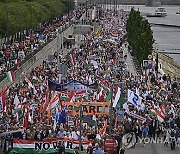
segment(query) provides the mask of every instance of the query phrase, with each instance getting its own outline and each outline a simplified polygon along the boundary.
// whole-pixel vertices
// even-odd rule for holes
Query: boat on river
[[[157,11],[156,9],[154,14],[150,13],[147,13],[146,16],[149,17],[166,17],[167,15],[166,9],[161,7],[162,8],[157,8]]]
[[[180,7],[179,9],[176,13],[176,14],[180,14]]]

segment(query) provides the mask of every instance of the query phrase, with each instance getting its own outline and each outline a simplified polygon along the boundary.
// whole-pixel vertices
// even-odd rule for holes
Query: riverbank
[[[173,58],[172,59],[169,55],[162,53],[158,53],[158,56],[159,64],[162,64],[162,69],[159,70],[162,70],[165,74],[169,74],[171,77],[178,76],[176,77],[180,78],[180,66],[175,62]],[[152,54],[154,59],[156,59],[156,52],[153,52]]]

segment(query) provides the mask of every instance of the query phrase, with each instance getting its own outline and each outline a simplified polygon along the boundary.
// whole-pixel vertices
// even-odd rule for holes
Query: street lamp
[[[111,94],[112,92],[110,103],[110,107],[109,112],[110,116],[109,119],[110,117],[109,130],[109,135],[112,134],[112,118],[113,120],[112,116],[113,112],[112,113],[113,100],[112,95],[113,97],[113,89],[114,85],[113,80],[113,75],[112,77],[113,71],[112,73],[113,69],[112,71],[113,65],[111,64],[110,68],[111,66],[111,73],[110,71],[111,75],[110,73],[111,79]]]

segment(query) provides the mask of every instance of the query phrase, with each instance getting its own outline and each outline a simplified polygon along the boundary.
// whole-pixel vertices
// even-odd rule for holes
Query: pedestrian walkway
[[[126,47],[124,47],[125,51],[124,49],[124,55],[127,55],[126,64],[127,62],[127,67],[130,73],[132,73],[134,75],[138,74],[137,73],[136,69],[133,62],[132,57],[128,51],[128,48]]]

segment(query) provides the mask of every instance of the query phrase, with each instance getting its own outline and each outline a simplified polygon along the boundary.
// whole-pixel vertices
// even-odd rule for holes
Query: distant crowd
[[[100,103],[115,101],[118,87],[121,89],[119,100],[112,110],[112,122],[109,115],[102,115],[90,116],[88,123],[84,119],[81,140],[95,140],[88,153],[103,154],[105,150],[103,139],[113,136],[116,141],[117,147],[116,154],[123,146],[122,139],[124,134],[131,132],[135,134],[138,140],[138,136],[145,137],[167,136],[168,129],[176,129],[176,138],[180,137],[179,135],[180,121],[180,102],[179,83],[176,77],[172,78],[168,75],[157,75],[153,69],[149,70],[149,74],[145,71],[140,74],[132,74],[129,69],[125,66],[128,49],[128,43],[125,38],[126,30],[125,26],[128,16],[128,12],[115,12],[108,10],[103,13],[102,17],[98,19],[100,23],[101,28],[85,36],[85,40],[83,44],[75,48],[71,48],[64,58],[65,62],[68,67],[66,79],[62,82],[66,83],[73,80],[77,80],[87,84],[98,82],[99,87],[95,90],[89,90],[79,95],[71,92],[56,92],[48,90],[48,80],[58,83],[59,81],[57,62],[58,55],[55,62],[43,61],[41,65],[35,68],[31,71],[30,76],[25,76],[19,83],[14,85],[6,91],[6,95],[5,99],[6,105],[5,112],[1,113],[0,122],[0,130],[2,132],[24,128],[23,132],[14,133],[12,137],[27,140],[42,140],[46,138],[61,138],[66,137],[78,140],[80,136],[79,116],[75,115],[68,115],[68,111],[66,111],[66,122],[55,122],[57,109],[62,111],[66,106],[62,106],[62,101],[67,102],[83,101],[90,102],[95,101]],[[33,41],[30,33],[29,47],[31,52],[41,43],[39,35],[43,35],[43,41],[47,43],[48,37],[56,36],[55,28],[64,25],[75,17],[76,10],[70,16],[45,28],[42,34],[33,34]],[[12,60],[24,58],[28,52],[25,47],[27,44],[20,48],[20,44],[12,43],[11,48],[11,53],[8,58],[2,53],[3,57],[5,58],[2,62],[2,72],[11,67]],[[133,91],[137,96],[141,98],[141,103],[137,105],[128,101],[128,90]],[[59,102],[56,107],[50,108],[46,106],[48,101],[52,100],[53,96],[59,93]],[[24,52],[23,57],[17,55],[20,51]],[[113,81],[113,93],[111,96],[111,86]],[[121,112],[122,117],[120,119],[118,113]],[[124,83],[120,88],[118,83]],[[110,135],[111,130],[110,126],[112,123],[112,131]],[[6,51],[6,47],[2,49]],[[68,123],[72,120],[72,124]],[[83,13],[83,9],[80,13],[77,14]],[[28,111],[28,118],[26,117]],[[137,115],[141,117],[138,119]],[[27,123],[25,124],[25,118]]]

